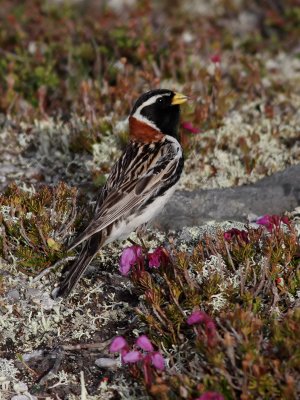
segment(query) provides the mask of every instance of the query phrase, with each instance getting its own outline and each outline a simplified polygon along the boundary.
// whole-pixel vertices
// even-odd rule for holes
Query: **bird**
[[[101,248],[116,240],[125,240],[131,233],[157,216],[174,192],[178,183],[184,167],[184,160],[183,151],[179,141],[178,134],[180,115],[180,106],[187,101],[188,97],[180,93],[167,89],[155,89],[144,93],[137,99],[129,115],[129,141],[122,154],[112,168],[105,184],[101,189],[96,201],[92,217],[86,228],[71,243],[68,247],[69,252],[83,243],[79,256],[75,260],[52,293],[53,298],[66,298],[70,293],[93,259]]]

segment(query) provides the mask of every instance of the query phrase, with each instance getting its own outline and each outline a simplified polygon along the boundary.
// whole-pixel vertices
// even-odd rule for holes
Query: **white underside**
[[[140,214],[132,216],[125,220],[121,220],[119,223],[115,223],[113,229],[111,233],[107,239],[104,244],[110,243],[116,240],[125,240],[129,236],[131,232],[135,231],[138,227],[150,221],[156,217],[162,210],[165,205],[173,194],[176,188],[177,184],[175,184],[161,196],[156,199],[141,212]]]
[[[165,205],[173,194],[177,187],[177,183],[170,188],[162,195],[158,197],[150,204],[145,208],[141,207],[140,212],[129,216],[114,222],[112,231],[109,235],[104,243],[104,245],[112,242],[116,240],[124,240],[134,231],[140,226],[150,221],[156,217],[162,210]],[[173,144],[174,148],[175,157],[179,160],[182,156],[182,150],[180,145],[176,139],[168,135],[164,135],[167,140]]]

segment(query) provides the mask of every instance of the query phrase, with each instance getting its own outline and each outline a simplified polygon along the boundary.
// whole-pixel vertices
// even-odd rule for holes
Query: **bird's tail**
[[[99,234],[96,234],[91,237],[83,247],[79,256],[67,271],[65,276],[63,278],[58,287],[55,288],[52,292],[52,298],[57,299],[55,298],[61,297],[66,298],[70,293],[87,268],[90,263],[97,253],[101,245],[101,238]]]

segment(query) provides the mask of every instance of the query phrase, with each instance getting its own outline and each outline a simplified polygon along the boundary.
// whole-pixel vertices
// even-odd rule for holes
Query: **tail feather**
[[[98,233],[91,238],[87,241],[78,257],[68,270],[65,276],[59,286],[55,288],[52,292],[52,298],[57,299],[55,298],[61,297],[65,298],[69,295],[72,290],[87,268],[90,263],[97,253],[101,245],[101,239]]]

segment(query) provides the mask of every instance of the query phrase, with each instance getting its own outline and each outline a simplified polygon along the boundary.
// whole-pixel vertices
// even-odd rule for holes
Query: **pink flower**
[[[148,253],[149,267],[152,268],[156,268],[160,267],[161,264],[163,264],[167,263],[168,259],[165,248],[159,247],[155,249],[156,250],[152,253]]]
[[[185,121],[186,122],[182,122],[181,126],[188,131],[193,134],[197,134],[201,131],[199,129],[193,126],[191,122]]]
[[[152,363],[155,368],[159,370],[164,370],[165,368],[165,361],[161,354],[158,352],[153,352],[151,356]]]
[[[154,351],[153,345],[152,344],[146,335],[142,335],[137,339],[136,343],[142,350],[146,351],[150,351],[150,352]]]
[[[143,372],[145,381],[147,385],[151,384],[152,382],[153,375],[151,371],[152,366],[158,370],[164,370],[165,366],[165,360],[159,352],[155,352],[153,346],[151,342],[146,335],[141,335],[136,341],[135,345],[140,347],[144,351],[143,353],[138,350],[135,350],[134,346],[134,350],[130,351],[127,343],[125,339],[121,336],[115,337],[110,346],[110,352],[117,352],[121,354],[122,363],[127,364],[131,364],[138,363]]]
[[[256,220],[256,223],[260,225],[265,226],[268,231],[271,232],[273,227],[273,223],[271,222],[271,218],[273,218],[269,215],[264,215],[266,216],[261,217]]]
[[[119,352],[124,349],[128,347],[128,345],[125,339],[121,336],[118,336],[114,338],[110,346],[109,351],[112,352]]]
[[[288,217],[287,216],[283,216],[282,218],[281,216],[281,222],[285,224],[286,225],[290,225],[290,221]]]
[[[275,228],[279,228],[281,223],[285,223],[283,224],[288,225],[290,224],[289,218],[285,216],[281,217],[277,215],[268,215],[268,214],[261,217],[256,220],[256,223],[263,226],[270,232]]]
[[[126,363],[135,363],[139,361],[143,358],[142,354],[138,351],[134,350],[136,351],[131,351],[124,355],[123,358],[123,362]]]
[[[119,269],[120,271],[123,276],[127,276],[132,266],[142,259],[142,248],[139,246],[132,246],[124,249],[121,256],[119,264]]]
[[[201,324],[199,323],[204,324],[205,328],[205,332],[207,337],[208,345],[211,346],[213,345],[216,337],[216,326],[214,322],[211,317],[204,312],[205,311],[195,310],[190,316],[187,320],[187,323],[190,325]]]
[[[204,393],[201,396],[194,400],[224,400],[224,398],[221,394],[216,392],[209,391]]]
[[[207,315],[205,312],[198,310],[196,310],[188,317],[187,322],[190,325],[192,325],[205,322],[206,321],[208,316]]]
[[[224,239],[227,241],[231,241],[234,237],[238,238],[244,242],[247,243],[249,243],[248,232],[244,230],[240,230],[236,228],[232,228],[224,233]]]
[[[218,53],[215,54],[210,57],[210,60],[214,63],[219,63],[221,62],[221,58],[220,54],[216,54]]]

